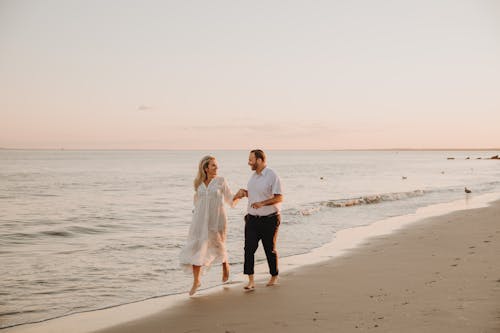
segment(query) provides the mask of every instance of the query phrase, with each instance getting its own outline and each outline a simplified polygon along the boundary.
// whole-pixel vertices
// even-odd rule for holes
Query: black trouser
[[[250,275],[254,275],[254,255],[258,247],[259,240],[261,240],[264,248],[269,268],[269,271],[272,276],[278,275],[278,255],[276,249],[275,250],[277,236],[281,218],[279,214],[275,214],[260,217],[247,214],[245,217],[245,247],[244,274]]]

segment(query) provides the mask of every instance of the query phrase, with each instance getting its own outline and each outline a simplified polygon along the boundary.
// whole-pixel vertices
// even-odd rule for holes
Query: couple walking
[[[244,289],[249,290],[255,289],[254,278],[254,254],[258,247],[258,243],[261,239],[265,252],[271,277],[267,285],[271,286],[277,282],[278,274],[278,256],[276,250],[276,239],[280,222],[280,204],[283,199],[281,183],[280,179],[274,171],[267,167],[265,153],[261,150],[252,150],[249,154],[248,164],[254,172],[250,178],[246,189],[241,189],[233,196],[226,179],[217,176],[218,165],[216,159],[211,156],[205,156],[200,162],[197,176],[194,181],[194,213],[186,244],[180,254],[180,263],[187,269],[192,269],[193,283],[189,295],[193,295],[200,285],[200,275],[202,270],[215,263],[222,263],[222,281],[227,282],[230,272],[225,243],[227,219],[224,202],[233,208],[242,197],[248,197],[248,213],[245,218],[244,274],[248,275],[248,282]]]

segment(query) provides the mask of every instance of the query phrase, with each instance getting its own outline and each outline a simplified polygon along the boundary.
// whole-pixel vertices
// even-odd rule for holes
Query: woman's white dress
[[[233,196],[227,183],[223,177],[215,177],[207,186],[202,182],[196,191],[194,201],[194,210],[192,222],[189,231],[187,241],[180,254],[180,262],[185,270],[190,272],[192,265],[202,266],[202,270],[209,267],[212,263],[222,263],[228,260],[225,244],[226,236],[227,217],[224,202],[231,205]]]

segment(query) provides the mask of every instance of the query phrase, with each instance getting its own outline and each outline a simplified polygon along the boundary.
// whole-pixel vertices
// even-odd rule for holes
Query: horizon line
[[[29,151],[201,151],[205,150],[222,151],[245,151],[249,149],[221,149],[217,148],[213,149],[195,148],[188,149],[166,148],[16,148],[0,147],[0,150],[7,150],[12,151],[16,150]],[[282,149],[266,149],[266,151],[500,151],[500,148],[488,147],[490,148],[349,148],[327,149],[294,149],[290,148]]]

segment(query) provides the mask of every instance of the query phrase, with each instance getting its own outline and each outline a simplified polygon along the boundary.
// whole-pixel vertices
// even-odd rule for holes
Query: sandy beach
[[[490,207],[456,212],[443,216],[427,219],[391,235],[375,238],[348,254],[334,260],[296,270],[282,275],[279,286],[265,287],[262,281],[255,292],[244,293],[240,288],[229,288],[222,292],[197,298],[175,308],[152,316],[99,331],[101,333],[137,332],[358,332],[371,330],[385,332],[500,332],[500,267],[497,262],[500,251],[500,201]]]
[[[500,201],[496,201],[488,207],[464,210],[420,220],[393,233],[370,238],[361,245],[333,259],[287,271],[281,275],[279,284],[273,287],[265,287],[265,280],[259,281],[256,291],[244,293],[241,282],[211,291],[203,291],[191,299],[184,295],[177,295],[175,306],[166,307],[161,298],[125,306],[60,318],[42,323],[13,327],[5,332],[66,332],[70,331],[107,333],[140,332],[360,332],[373,330],[383,332],[500,332],[500,267],[497,262],[500,251]],[[145,311],[150,315],[137,315]]]
[[[309,332],[500,332],[500,136],[497,131],[500,123],[500,0],[432,1],[268,1],[261,3],[245,1],[32,1],[0,0],[0,253],[0,333],[101,333],[214,332],[218,333]],[[279,276],[277,285],[267,286],[271,274]],[[249,285],[244,272],[255,274]]]

